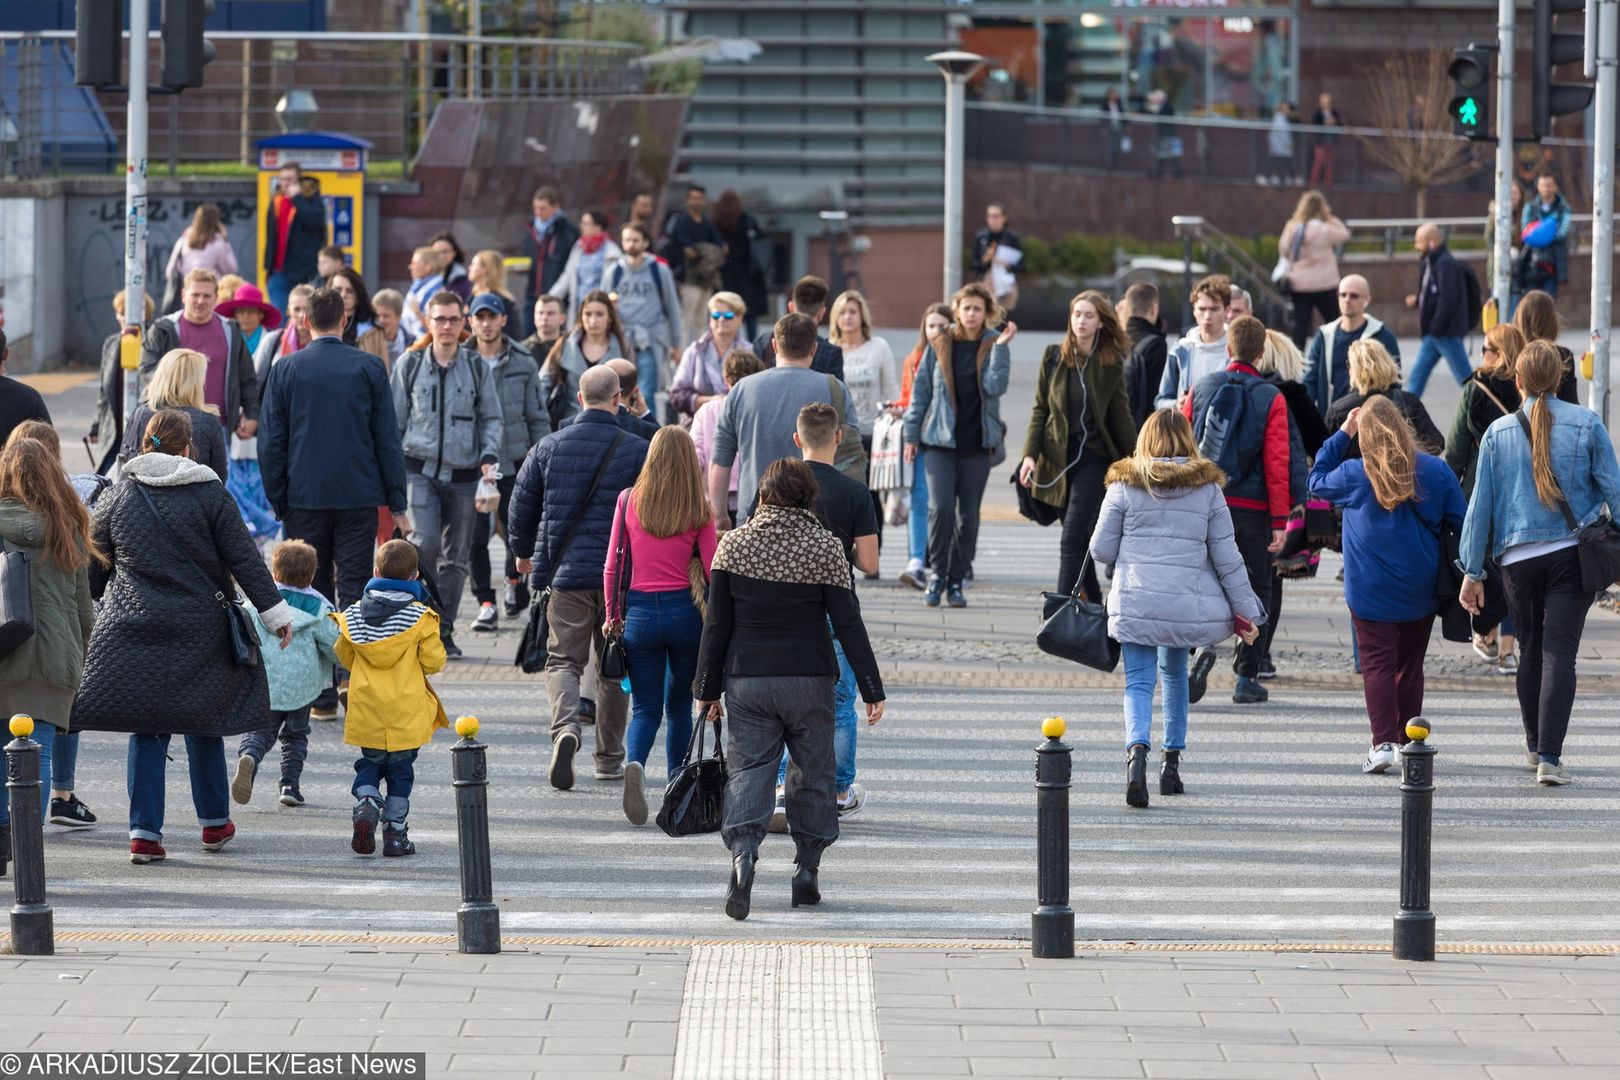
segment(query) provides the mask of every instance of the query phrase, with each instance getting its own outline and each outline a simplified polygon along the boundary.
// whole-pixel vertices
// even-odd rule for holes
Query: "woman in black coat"
[[[141,399],[123,435],[119,462],[125,464],[142,453],[146,425],[157,412],[170,408],[185,413],[191,424],[191,458],[217,473],[222,484],[228,480],[229,460],[228,447],[217,407],[207,404],[204,399],[207,358],[195,350],[176,348],[162,357],[143,388]]]
[[[1369,397],[1380,396],[1388,397],[1413,429],[1417,449],[1424,453],[1438,456],[1444,451],[1445,440],[1418,396],[1401,389],[1399,369],[1383,345],[1375,340],[1364,338],[1350,345],[1349,360],[1351,392],[1332,403],[1324,420],[1329,431],[1337,431],[1345,422],[1352,410],[1361,406]],[[1360,458],[1359,440],[1353,437],[1345,455],[1346,459]]]
[[[166,752],[172,733],[185,735],[193,797],[205,850],[218,851],[236,832],[230,819],[223,737],[270,726],[269,695],[263,664],[239,665],[231,657],[225,598],[234,596],[233,577],[285,647],[293,617],[243,524],[234,501],[212,471],[186,456],[191,439],[187,415],[174,409],[158,412],[145,429],[145,451],[124,466],[123,480],[98,499],[92,535],[109,562],[92,570],[91,589],[101,601],[71,719],[71,728],[131,733],[128,774],[132,863],[162,860]]]

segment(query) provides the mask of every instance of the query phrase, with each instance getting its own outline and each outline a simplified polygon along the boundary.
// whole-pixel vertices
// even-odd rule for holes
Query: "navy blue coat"
[[[619,426],[626,431],[648,441],[658,433],[659,426],[651,421],[634,415],[622,405],[618,409],[616,418]],[[559,427],[564,428],[571,426],[581,413],[577,413],[564,419]]]
[[[266,496],[278,516],[285,518],[287,510],[343,510],[385,506],[398,513],[407,510],[405,465],[387,373],[377,357],[327,336],[315,338],[304,348],[274,362],[266,380],[258,434],[258,455]]]
[[[619,494],[635,483],[647,455],[649,442],[621,430],[612,415],[597,409],[584,410],[572,424],[542,439],[528,454],[516,478],[508,510],[508,538],[514,557],[533,559],[533,588],[601,589],[607,549]],[[614,456],[587,507],[584,503],[595,473],[614,440],[621,435]],[[565,533],[583,511],[584,517],[560,563],[552,568]]]
[[[1468,288],[1464,276],[1466,272],[1446,246],[1424,254],[1420,260],[1420,289],[1419,298],[1420,332],[1424,337],[1460,338],[1466,336],[1473,323],[1473,313],[1468,310]]]

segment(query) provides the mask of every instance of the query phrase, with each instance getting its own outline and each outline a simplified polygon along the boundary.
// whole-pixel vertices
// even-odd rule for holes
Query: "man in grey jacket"
[[[406,465],[409,494],[409,515],[414,527],[409,540],[419,548],[422,563],[435,566],[442,608],[441,633],[448,658],[458,659],[462,654],[453,641],[453,628],[467,577],[475,511],[474,498],[479,477],[493,477],[503,449],[503,415],[490,370],[474,350],[461,346],[459,336],[466,320],[460,296],[444,289],[428,300],[427,313],[432,342],[428,348],[406,352],[392,370],[391,389]]]
[[[637,381],[642,399],[650,409],[655,410],[662,364],[675,365],[683,345],[680,300],[671,269],[649,254],[650,236],[646,226],[632,221],[621,228],[621,244],[624,254],[604,269],[603,287],[611,295],[636,354],[633,358],[637,369]]]
[[[506,335],[507,318],[502,300],[493,293],[482,293],[473,298],[469,311],[478,355],[489,371],[502,414],[503,434],[498,489],[501,497],[495,513],[476,512],[470,552],[472,584],[480,608],[472,629],[491,633],[499,627],[489,550],[492,517],[498,521],[500,534],[506,538],[508,507],[517,473],[530,448],[551,432],[549,417],[542,401],[538,366],[532,355]],[[514,616],[528,606],[528,590],[517,571],[515,559],[508,548],[505,569],[505,601],[508,617]]]

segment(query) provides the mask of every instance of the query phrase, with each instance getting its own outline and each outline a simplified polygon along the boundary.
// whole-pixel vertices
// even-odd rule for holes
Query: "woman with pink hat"
[[[215,311],[226,318],[234,318],[251,354],[255,354],[264,332],[276,329],[282,321],[282,313],[264,300],[263,294],[254,284],[242,284],[231,299],[217,304]]]

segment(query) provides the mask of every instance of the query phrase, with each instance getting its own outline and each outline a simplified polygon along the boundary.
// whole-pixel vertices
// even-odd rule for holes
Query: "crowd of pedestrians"
[[[928,607],[967,607],[987,479],[1022,434],[1014,474],[1026,516],[1061,527],[1056,589],[1105,606],[1125,663],[1126,802],[1146,807],[1154,689],[1163,694],[1159,793],[1181,795],[1191,707],[1205,696],[1220,648],[1233,640],[1234,704],[1266,703],[1285,578],[1314,575],[1323,546],[1340,548],[1371,733],[1363,770],[1385,772],[1422,702],[1424,659],[1453,557],[1465,576],[1454,600],[1475,614],[1473,648],[1516,677],[1528,759],[1545,785],[1570,781],[1562,757],[1585,607],[1572,529],[1620,503],[1620,473],[1606,432],[1578,407],[1550,296],[1526,293],[1511,324],[1489,332],[1479,370],[1453,354],[1471,325],[1455,308],[1462,285],[1438,228],[1419,230],[1424,346],[1404,388],[1396,339],[1370,309],[1369,283],[1331,261],[1343,225],[1309,192],[1284,236],[1297,321],[1267,330],[1246,293],[1218,274],[1193,284],[1186,335],[1167,338],[1154,285],[1073,296],[1063,337],[1040,356],[1028,425],[1011,432],[1001,406],[1011,378],[1020,244],[997,206],[973,245],[976,279],[922,312],[916,345],[902,362],[875,330],[868,298],[805,276],[761,335],[765,239],[736,196],[692,188],[659,230],[639,199],[618,231],[598,208],[568,217],[554,188],[537,190],[520,244],[533,263],[521,300],[509,289],[498,251],[464,252],[448,232],[413,251],[408,289],[373,291],[337,250],[314,244],[310,202],[279,194],[269,211],[268,297],[246,282],[221,299],[217,219],[201,212],[174,252],[180,305],[145,331],[139,398],[125,427],[117,373],[104,374],[96,435],[115,446],[120,479],[67,476],[43,402],[6,399],[0,461],[0,541],[38,554],[39,640],[0,661],[0,698],[60,731],[46,751],[48,820],[82,827],[96,818],[72,792],[78,730],[128,732],[131,861],[164,859],[164,769],[171,736],[184,735],[202,846],[217,851],[236,836],[229,803],[249,803],[265,756],[280,745],[276,793],[283,807],[301,807],[312,722],[343,718],[343,740],[355,749],[351,849],[406,858],[415,756],[447,719],[428,677],[461,657],[455,634],[524,618],[542,634],[552,787],[570,791],[589,728],[592,778],[621,786],[624,818],[647,823],[646,773],[661,734],[665,768],[674,773],[703,724],[723,725],[730,771],[722,838],[732,856],[725,911],[747,917],[758,849],[769,832],[793,835],[793,905],[817,903],[822,854],[868,799],[857,768],[859,718],[879,722],[885,698],[856,585],[876,576],[884,523],[906,524],[904,581]],[[1422,406],[1422,381],[1441,356],[1465,387],[1448,439]],[[489,548],[497,536],[506,550],[499,578]]]

